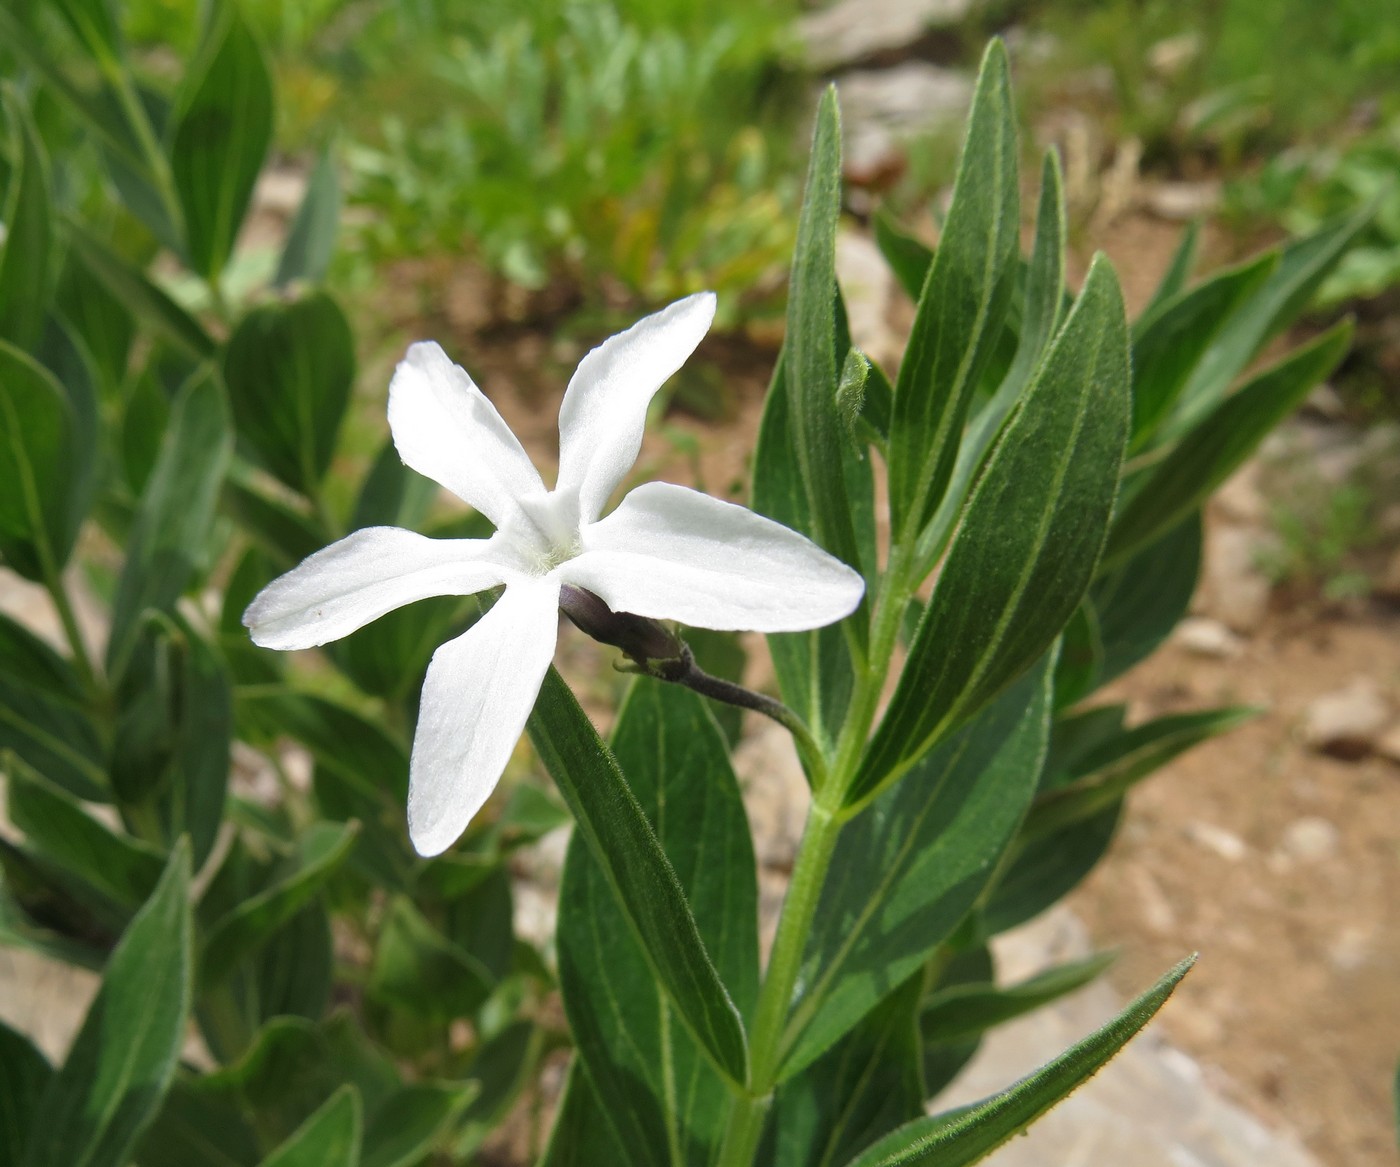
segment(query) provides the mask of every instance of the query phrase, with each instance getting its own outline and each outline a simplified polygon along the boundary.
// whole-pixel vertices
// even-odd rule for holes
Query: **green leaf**
[[[933,993],[922,1012],[920,1026],[925,1042],[951,1043],[973,1036],[1044,1006],[1092,982],[1113,962],[1116,954],[1109,952],[1058,965],[1010,987],[1000,988],[991,984],[968,984],[955,986]]]
[[[52,1078],[53,1071],[44,1055],[22,1034],[0,1021],[0,1164],[15,1165],[20,1164],[39,1099]]]
[[[404,464],[390,438],[382,446],[361,488],[350,524],[352,530],[378,525],[397,525],[412,529],[421,527],[440,488],[437,484]],[[490,537],[491,527],[484,517],[480,537]]]
[[[225,352],[223,370],[238,434],[266,469],[290,486],[314,498],[330,465],[339,429],[347,408],[355,374],[354,342],[348,323],[333,298],[317,291],[299,300],[264,305],[248,313],[235,329]]]
[[[366,1125],[361,1162],[362,1167],[411,1167],[422,1162],[428,1153],[439,1144],[477,1094],[479,1088],[475,1082],[421,1082],[407,1086],[385,1098],[372,1114]]]
[[[108,801],[111,796],[107,778],[105,753],[99,730],[82,706],[71,699],[50,696],[21,677],[0,674],[0,750],[11,750],[37,771],[73,795],[88,801]]]
[[[1300,403],[1307,393],[1339,363],[1351,342],[1352,323],[1344,320],[1282,361],[1259,374],[1219,404],[1164,456],[1136,480],[1134,491],[1117,516],[1104,556],[1104,568],[1115,568],[1130,555],[1166,533],[1192,512],[1238,467],[1261,440]]]
[[[108,962],[101,986],[62,1068],[52,1077],[35,1110],[24,1167],[122,1167],[138,1135],[154,1117],[173,1074],[183,1041],[190,1003],[192,924],[189,905],[189,848],[184,842],[177,846],[150,899],[134,917]]]
[[[806,1167],[810,1164],[837,1164],[882,1135],[923,1112],[924,1092],[921,1071],[921,1046],[916,1014],[923,976],[915,974],[879,1004],[863,1021],[801,1074],[783,1082],[777,1091],[768,1131],[771,1146],[760,1149],[760,1162],[773,1167]]]
[[[1133,378],[1133,423],[1130,449],[1138,450],[1146,446],[1163,420],[1168,416],[1205,353],[1239,307],[1254,295],[1277,267],[1278,253],[1272,252],[1244,264],[1217,273],[1209,279],[1163,303],[1134,340],[1132,360]]]
[[[361,1132],[360,1102],[358,1093],[352,1084],[346,1084],[335,1093],[284,1142],[263,1159],[260,1167],[358,1167],[360,1162]]]
[[[315,895],[348,855],[358,831],[357,824],[314,823],[297,841],[298,852],[292,872],[257,895],[246,900],[216,923],[207,935],[200,963],[200,984],[205,989],[215,986],[239,964],[253,954]]]
[[[242,973],[252,981],[252,990],[256,995],[255,1015],[259,1024],[280,1016],[298,1016],[314,1021],[323,1015],[329,1002],[332,987],[334,956],[330,916],[323,905],[313,901],[299,911],[272,935],[254,961],[254,968]]]
[[[913,539],[937,510],[952,474],[967,408],[998,339],[1015,280],[1019,229],[1019,205],[1015,128],[1005,47],[994,39],[983,58],[950,208],[919,302],[908,346],[896,380],[889,449],[892,526],[897,539]]]
[[[107,655],[109,671],[118,678],[134,645],[141,621],[149,609],[170,613],[203,564],[209,544],[215,510],[229,458],[232,439],[222,387],[206,369],[188,380],[176,399],[157,462],[140,501],[127,546],[127,557],[112,608],[112,628]]]
[[[184,215],[188,256],[194,270],[212,283],[218,280],[235,241],[271,140],[274,108],[271,81],[262,54],[237,5],[227,0],[213,5],[200,47],[187,72],[178,98],[170,148],[170,166]]]
[[[445,1023],[455,1018],[471,1016],[488,998],[496,981],[480,960],[438,932],[405,896],[396,896],[391,902],[380,933],[367,989],[375,999],[423,1019]]]
[[[900,228],[886,208],[881,206],[874,215],[872,221],[875,242],[903,290],[915,303],[919,301],[935,252],[916,237]]]
[[[543,1045],[543,1029],[527,1020],[512,1022],[482,1044],[468,1066],[461,1071],[475,1095],[454,1124],[451,1153],[459,1158],[469,1157],[500,1126],[525,1089],[535,1082]]]
[[[150,895],[161,875],[165,857],[159,850],[128,836],[115,833],[87,813],[76,798],[43,779],[36,771],[12,758],[5,768],[8,781],[8,805],[11,822],[25,833],[28,845],[105,895],[114,903],[134,912]]]
[[[1080,761],[1074,781],[1056,786],[1039,797],[1023,828],[1023,837],[1028,840],[1052,834],[1112,807],[1137,783],[1189,749],[1235,727],[1257,715],[1258,710],[1248,707],[1228,707],[1219,709],[1162,717],[1138,726],[1101,744]]]
[[[786,393],[798,478],[807,501],[811,535],[835,556],[856,567],[860,564],[843,475],[831,471],[842,463],[842,447],[847,441],[837,409],[838,361],[832,302],[836,294],[835,239],[840,210],[841,165],[840,156],[841,130],[835,88],[827,87],[818,110],[805,193],[798,226],[790,284],[782,391]]]
[[[1212,409],[1268,341],[1292,323],[1373,216],[1374,206],[1366,206],[1357,212],[1331,220],[1312,234],[1287,245],[1276,268],[1262,287],[1234,315],[1197,364],[1188,384],[1181,392],[1177,409],[1163,426],[1163,437],[1174,438],[1194,427],[1197,420]]]
[[[595,1167],[599,1164],[624,1163],[625,1156],[614,1135],[606,1113],[575,1056],[570,1063],[561,1101],[540,1167]]]
[[[913,770],[850,823],[839,837],[830,869],[842,875],[827,882],[814,918],[785,1041],[784,1077],[809,1064],[872,1009],[889,989],[911,975],[956,928],[973,906],[1010,843],[1033,796],[1049,734],[1051,664],[1047,662],[988,707],[981,715],[922,759]]]
[[[32,687],[45,695],[65,702],[82,701],[85,696],[80,682],[71,664],[23,625],[0,611],[0,675]]]
[[[951,478],[929,530],[936,535],[930,539],[930,561],[940,554],[963,508],[967,492],[1034,373],[1061,320],[1065,302],[1064,280],[1066,223],[1061,175],[1056,154],[1052,151],[1045,156],[1033,251],[1027,272],[1020,330],[1013,359],[995,393],[976,410],[962,439]]]
[[[340,194],[335,165],[328,147],[320,155],[310,177],[304,197],[287,237],[274,280],[274,287],[283,288],[297,279],[317,284],[324,279],[334,252],[340,207]]]
[[[9,566],[27,578],[39,581],[62,568],[77,532],[70,522],[70,470],[74,449],[75,415],[61,386],[45,368],[5,340],[0,340],[0,550]]]
[[[1122,298],[1111,268],[1100,259],[1093,264],[1081,294],[1006,430],[969,502],[917,632],[893,698],[849,794],[850,805],[868,797],[1024,671],[1045,652],[1078,605],[1091,581],[1112,510],[1128,422],[1128,359]]]
[[[1092,606],[1102,655],[1095,684],[1106,684],[1157,650],[1188,611],[1199,573],[1203,539],[1201,511],[1195,511],[1153,542],[1132,553],[1119,564],[1100,574],[1091,588],[1087,602]]]
[[[67,236],[72,252],[96,280],[105,287],[116,301],[122,304],[162,338],[193,360],[204,360],[214,356],[216,349],[215,342],[199,323],[157,286],[139,269],[73,220],[67,222]]]
[[[1149,302],[1134,322],[1132,332],[1132,338],[1135,344],[1162,306],[1179,295],[1186,287],[1197,254],[1201,225],[1199,220],[1191,220],[1183,231],[1170,262]]]
[[[316,520],[281,501],[271,498],[252,485],[246,468],[235,460],[232,474],[224,485],[223,506],[279,566],[290,567],[325,546],[330,537]]]
[[[96,368],[100,384],[100,396],[105,400],[116,400],[125,381],[135,322],[128,308],[111,293],[71,251],[63,266],[55,296],[57,310],[74,334],[80,337]]]
[[[31,351],[39,339],[52,289],[53,231],[51,219],[51,194],[45,156],[30,117],[14,92],[7,87],[3,94],[16,155],[12,165],[6,198],[0,204],[0,222],[6,226],[0,246],[0,338],[14,343],[18,348]]]
[[[541,694],[528,723],[530,737],[576,820],[578,832],[605,874],[610,890],[629,921],[658,982],[682,1022],[729,1080],[739,1085],[747,1080],[747,1044],[742,1021],[705,945],[678,878],[643,811],[614,758],[557,672],[551,667],[542,684]]]
[[[559,904],[558,948],[561,988],[577,1051],[618,1139],[638,1167],[661,1163],[709,1164],[723,1135],[731,1100],[730,1090],[679,1023],[658,989],[649,964],[608,884],[607,875],[580,835],[574,835],[565,865]],[[688,690],[647,680],[636,681],[624,702],[612,737],[613,749],[688,898],[704,945],[742,1014],[750,1012],[756,1002],[758,978],[757,897],[754,860],[748,824],[725,741],[701,698]]]
[[[848,1167],[964,1167],[977,1162],[1015,1136],[1090,1078],[1151,1020],[1195,961],[1193,956],[1180,963],[1147,992],[1126,1007],[1116,1018],[1038,1071],[1007,1090],[963,1111],[918,1119],[899,1129],[852,1160]]]

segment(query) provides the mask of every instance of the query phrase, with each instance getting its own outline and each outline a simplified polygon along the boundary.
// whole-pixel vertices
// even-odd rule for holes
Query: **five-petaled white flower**
[[[605,518],[602,509],[639,454],[647,408],[655,393],[692,353],[712,322],[716,298],[706,292],[682,299],[586,354],[566,389],[559,415],[560,455],[556,487],[548,491],[513,433],[467,373],[431,341],[412,345],[389,385],[388,420],[398,452],[406,465],[435,480],[487,517],[498,529],[489,539],[433,539],[396,527],[357,530],[271,583],[252,601],[243,619],[257,645],[282,650],[304,649],[338,639],[403,604],[433,596],[470,594],[505,584],[499,601],[468,631],[438,648],[427,671],[412,754],[408,814],[412,843],[423,856],[441,853],[457,839],[495,787],[532,709],[556,646],[560,586],[573,585],[597,594],[612,610],[712,629],[782,632],[820,627],[853,612],[863,593],[862,577],[800,534],[743,508],[674,484],[650,483],[631,490]]]

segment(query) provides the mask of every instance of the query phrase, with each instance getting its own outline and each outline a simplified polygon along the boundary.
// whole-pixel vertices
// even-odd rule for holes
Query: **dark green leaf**
[[[20,1164],[39,1099],[52,1078],[53,1071],[43,1054],[22,1034],[0,1021],[0,1163],[10,1167]]]
[[[1073,782],[1057,786],[1039,797],[1023,828],[1023,839],[1032,840],[1052,834],[1114,806],[1133,786],[1187,750],[1252,718],[1258,711],[1248,707],[1229,707],[1220,709],[1162,717],[1136,727],[1099,745],[1078,762],[1079,774]]]
[[[116,942],[123,922],[118,913],[79,897],[81,888],[60,868],[0,837],[0,872],[3,876],[3,892],[0,896],[0,944],[30,949],[62,962],[93,971],[99,971]]]
[[[542,1045],[542,1030],[531,1021],[515,1021],[485,1041],[463,1073],[469,1088],[479,1086],[479,1090],[462,1113],[454,1134],[452,1152],[459,1158],[469,1155],[499,1127],[523,1090],[534,1080]]]
[[[935,252],[917,238],[901,229],[887,210],[881,207],[872,218],[875,242],[905,293],[917,303],[921,296]]]
[[[560,978],[564,1002],[581,1060],[631,1161],[642,1167],[657,1163],[709,1164],[722,1136],[731,1100],[730,1091],[672,1015],[671,1007],[659,993],[651,968],[608,884],[606,873],[578,834],[568,852],[561,891],[558,936]],[[612,739],[617,762],[632,776],[631,785],[687,895],[705,947],[741,1012],[751,1011],[757,996],[758,956],[755,867],[748,824],[722,736],[700,697],[684,689],[645,680],[634,683],[622,708]]]
[[[0,674],[0,750],[11,750],[37,771],[78,798],[90,801],[108,801],[112,795],[107,782],[105,754],[99,730],[82,707],[70,699],[49,696],[36,685],[9,674]]]
[[[842,462],[842,446],[849,443],[837,411],[838,365],[844,354],[838,352],[833,319],[833,300],[836,294],[835,235],[841,207],[840,119],[834,86],[825,89],[817,115],[805,194],[799,221],[790,284],[783,379],[778,386],[786,393],[798,477],[808,505],[809,533],[832,554],[856,567],[859,559],[843,475],[831,471]]]
[[[0,244],[0,338],[11,342],[23,350],[31,350],[39,338],[52,289],[53,233],[51,219],[51,200],[45,155],[30,118],[16,95],[7,88],[4,93],[4,104],[9,120],[15,153],[6,198],[0,202],[0,221],[6,228]]]
[[[272,935],[254,962],[254,969],[244,974],[253,978],[257,1004],[256,1015],[260,1023],[279,1016],[299,1016],[315,1022],[325,1013],[331,994],[334,956],[330,917],[323,905],[313,902],[302,909]]]
[[[1118,567],[1128,556],[1157,539],[1183,520],[1242,463],[1260,440],[1297,406],[1310,390],[1336,366],[1349,346],[1352,330],[1351,321],[1343,321],[1274,366],[1257,375],[1212,410],[1154,466],[1139,477],[1134,492],[1117,516],[1104,556],[1105,568]]]
[[[970,1037],[1039,1008],[1093,981],[1114,961],[1114,953],[1100,953],[1080,960],[1058,965],[1010,987],[1000,988],[991,984],[958,985],[935,993],[924,1007],[920,1024],[925,1042],[948,1043]]]
[[[129,925],[105,969],[102,986],[87,1014],[65,1062],[47,1086],[35,1110],[24,1167],[123,1167],[138,1135],[155,1116],[173,1074],[184,1037],[191,995],[191,919],[188,898],[189,848],[178,844],[153,894]]]
[[[968,405],[998,338],[1015,279],[1019,226],[1016,136],[1005,47],[993,40],[983,59],[950,208],[919,303],[906,352],[896,381],[889,450],[892,523],[896,538],[914,538],[936,511],[953,470]]]
[[[4,613],[0,613],[0,675],[20,681],[62,701],[81,701],[84,696],[80,682],[70,663],[23,625]]]
[[[480,961],[436,930],[405,896],[396,896],[391,902],[380,934],[367,989],[376,999],[418,1017],[444,1023],[458,1017],[469,1017],[483,1004],[494,986],[494,977]]]
[[[264,467],[288,485],[314,498],[330,465],[339,428],[347,406],[355,375],[354,343],[348,322],[333,299],[318,291],[299,300],[263,305],[244,316],[229,341],[224,358],[224,376],[238,433]]]
[[[530,737],[575,817],[579,834],[604,873],[610,890],[629,921],[657,981],[683,1023],[727,1078],[742,1085],[747,1079],[747,1044],[742,1021],[705,945],[678,878],[643,811],[614,758],[557,672],[551,667],[543,681],[541,694],[528,723]]]
[[[849,1167],[964,1167],[979,1161],[1023,1130],[1091,1077],[1148,1023],[1195,961],[1192,956],[1174,968],[1151,989],[1126,1007],[1117,1017],[1046,1066],[1005,1091],[970,1108],[951,1114],[917,1119],[871,1147],[850,1162]]]
[[[1096,614],[1087,597],[1075,611],[1062,633],[1056,671],[1055,688],[1055,704],[1057,709],[1063,709],[1075,704],[1093,691],[1102,667],[1103,651]]]
[[[436,1083],[422,1082],[407,1086],[384,1099],[371,1115],[366,1125],[361,1161],[362,1167],[415,1167],[442,1140],[477,1093],[477,1083]]]
[[[231,435],[222,385],[206,370],[190,379],[177,397],[157,462],[141,499],[127,548],[127,559],[113,604],[111,633],[107,656],[109,670],[118,678],[133,647],[142,620],[149,609],[170,612],[204,562],[210,542],[211,527],[230,452]]]
[[[70,254],[64,265],[56,292],[57,309],[72,331],[82,339],[97,368],[103,400],[115,400],[126,378],[128,361],[134,330],[133,318],[126,305],[116,298],[75,255]]]
[[[1102,259],[1093,264],[1081,295],[989,461],[951,545],[894,696],[849,795],[852,804],[871,795],[1045,653],[1086,592],[1109,526],[1128,423],[1128,359],[1122,299],[1112,269]]]
[[[1132,356],[1133,382],[1133,423],[1130,449],[1142,449],[1172,409],[1198,363],[1236,310],[1259,290],[1277,266],[1278,253],[1268,253],[1255,260],[1217,273],[1207,280],[1165,302],[1134,340]]]
[[[218,280],[235,241],[272,136],[274,104],[271,82],[262,54],[237,5],[227,0],[213,4],[200,48],[190,65],[177,101],[170,151],[171,170],[184,214],[188,257],[194,270],[211,282]]]
[[[437,484],[404,464],[392,440],[387,440],[381,448],[363,485],[354,510],[350,526],[352,530],[378,525],[396,525],[419,530],[440,488]],[[482,517],[482,527],[476,537],[489,537],[491,530],[489,522]]]
[[[280,566],[291,567],[327,544],[328,535],[314,519],[278,500],[273,499],[251,484],[248,474],[235,461],[233,474],[224,484],[223,499],[224,507],[252,537]]]
[[[688,628],[685,632],[685,639],[694,654],[697,664],[710,675],[741,684],[748,657],[737,633]],[[720,727],[731,750],[738,745],[742,732],[743,709],[714,701],[709,709]]]
[[[1148,304],[1133,323],[1132,338],[1135,343],[1163,305],[1173,299],[1185,289],[1196,257],[1201,225],[1199,220],[1191,220],[1183,231],[1170,263],[1163,275]]]
[[[358,1167],[360,1162],[361,1122],[359,1096],[353,1085],[347,1084],[337,1091],[284,1142],[263,1159],[260,1167]]]
[[[55,6],[84,45],[95,61],[101,64],[120,61],[124,51],[119,21],[107,0],[56,0]]]
[[[90,816],[73,796],[46,781],[27,766],[14,760],[7,766],[9,818],[26,835],[28,845],[103,893],[114,903],[134,912],[150,895],[160,877],[166,856],[151,846],[129,836],[117,834]]]
[[[614,1135],[608,1117],[575,1056],[570,1065],[561,1100],[548,1145],[540,1162],[540,1167],[595,1167],[599,1164],[624,1163],[625,1156]]]
[[[67,236],[73,252],[87,269],[111,294],[115,300],[124,305],[138,318],[191,359],[202,360],[213,357],[216,344],[201,325],[136,267],[71,219],[67,225]]]
[[[1051,665],[1048,661],[989,706],[979,717],[920,760],[913,770],[849,824],[839,838],[830,868],[842,876],[828,881],[815,916],[789,1024],[783,1073],[788,1076],[810,1063],[873,1008],[891,988],[912,974],[961,922],[985,888],[1032,799],[1049,735]]]
[[[298,851],[294,870],[272,886],[245,901],[218,921],[208,932],[200,964],[200,984],[206,988],[216,985],[241,962],[252,955],[314,896],[349,853],[357,833],[357,824],[316,823],[303,832],[297,843]]]
[[[47,573],[59,571],[66,559],[77,531],[71,526],[69,501],[71,460],[74,455],[74,413],[64,391],[51,374],[20,349],[0,339],[0,551],[11,568],[30,579],[43,580]]]
[[[323,280],[333,256],[340,209],[340,195],[335,166],[330,149],[322,151],[310,177],[303,200],[289,232],[273,284],[281,289],[297,279],[317,283]]]

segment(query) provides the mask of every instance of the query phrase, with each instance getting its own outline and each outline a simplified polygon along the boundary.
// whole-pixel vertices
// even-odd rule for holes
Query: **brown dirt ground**
[[[1244,727],[1191,753],[1156,775],[1137,792],[1109,857],[1070,898],[1100,944],[1121,951],[1110,977],[1125,995],[1138,992],[1186,952],[1199,950],[1203,957],[1160,1022],[1168,1038],[1191,1053],[1227,1094],[1271,1123],[1292,1127],[1328,1167],[1367,1167],[1395,1161],[1390,1095],[1400,1040],[1400,767],[1376,757],[1347,763],[1309,753],[1298,740],[1298,720],[1310,699],[1368,675],[1400,705],[1400,615],[1380,607],[1361,608],[1344,618],[1315,609],[1275,610],[1234,660],[1202,659],[1170,645],[1105,694],[1130,703],[1134,718],[1237,701],[1262,706],[1266,712]],[[385,343],[386,367],[407,334],[436,336],[473,374],[544,468],[556,458],[555,420],[559,395],[586,341],[549,339],[561,317],[556,308],[516,324],[490,319],[490,311],[454,312],[438,312],[411,296]],[[741,498],[773,352],[763,344],[711,336],[692,365],[708,362],[719,369],[729,416],[720,425],[675,413],[649,431],[636,477],[699,481],[712,493]],[[1131,311],[1143,305],[1177,241],[1180,228],[1136,215],[1101,229],[1090,243],[1115,259]],[[1335,849],[1310,861],[1291,856],[1282,844],[1288,827],[1309,817],[1335,826]],[[399,288],[436,284],[440,272],[408,273]],[[1070,268],[1076,280],[1086,267],[1088,248]],[[470,276],[455,301],[473,299]],[[396,312],[381,303],[380,326]],[[1206,253],[1219,256],[1220,246],[1207,238]]]

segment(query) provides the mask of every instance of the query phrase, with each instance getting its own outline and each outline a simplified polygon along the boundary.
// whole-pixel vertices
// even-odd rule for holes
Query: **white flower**
[[[301,650],[341,638],[400,605],[432,596],[472,594],[504,583],[499,601],[468,631],[438,648],[426,673],[412,755],[408,811],[411,840],[421,855],[440,854],[458,838],[494,788],[527,721],[556,645],[560,588],[568,583],[594,592],[613,610],[705,628],[778,632],[818,628],[850,614],[864,593],[861,576],[794,531],[740,507],[676,485],[652,482],[629,492],[606,518],[601,510],[639,454],[646,412],[652,396],[691,354],[711,324],[716,298],[706,292],[683,299],[604,342],[584,357],[568,386],[559,412],[560,456],[556,487],[548,491],[514,434],[470,377],[433,342],[412,344],[390,384],[388,418],[396,448],[406,465],[435,480],[490,519],[498,529],[490,539],[435,540],[394,526],[362,529],[324,549],[267,586],[248,607],[243,620],[260,647]]]

